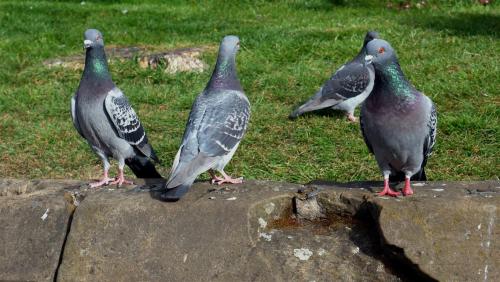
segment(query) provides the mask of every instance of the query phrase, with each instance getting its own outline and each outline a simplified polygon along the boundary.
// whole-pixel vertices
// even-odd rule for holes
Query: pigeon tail
[[[289,117],[290,119],[294,119],[303,114],[309,112],[313,111],[327,108],[332,107],[338,104],[344,100],[327,99],[325,100],[322,99],[322,87],[316,94],[290,114]]]
[[[130,168],[137,178],[162,178],[162,177],[158,172],[156,169],[154,164],[146,157],[138,156],[137,155],[133,157],[125,160],[126,165]]]
[[[187,193],[193,182],[189,182],[180,185],[173,188],[167,188],[158,192],[153,196],[157,199],[161,201],[170,202],[175,202],[179,200],[181,198]]]

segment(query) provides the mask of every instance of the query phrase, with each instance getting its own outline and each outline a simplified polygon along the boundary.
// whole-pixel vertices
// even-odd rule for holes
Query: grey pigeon
[[[202,93],[198,95],[192,107],[181,144],[172,166],[171,173],[164,190],[157,196],[162,201],[177,201],[186,193],[199,174],[208,170],[212,177],[212,183],[241,183],[242,179],[233,179],[224,172],[224,168],[231,159],[235,152],[246,131],[250,115],[250,104],[242,89],[236,73],[235,57],[239,47],[239,38],[235,36],[225,36],[221,43],[216,65],[210,80]],[[214,168],[222,174],[222,178],[215,176]]]
[[[376,39],[367,44],[367,62],[374,65],[376,76],[374,89],[362,106],[360,120],[362,134],[369,149],[374,155],[384,177],[384,189],[379,195],[397,196],[401,194],[392,190],[389,186],[389,181],[406,181],[402,192],[404,196],[413,194],[410,184],[410,180],[426,181],[426,177],[424,167],[435,143],[436,137],[437,115],[436,109],[432,101],[422,93],[415,89],[413,85],[408,81],[401,69],[395,51],[387,41]]]
[[[366,51],[366,44],[372,40],[379,37],[377,32],[369,31],[365,37],[363,45],[357,56],[349,62],[343,65],[334,73],[330,79],[326,81],[316,94],[290,114],[290,118],[295,118],[304,113],[321,109],[330,108],[345,111],[348,119],[352,122],[358,121],[354,116],[354,111],[357,106],[365,100],[372,90],[374,82],[374,73],[373,66],[365,64],[364,60]]]
[[[123,170],[125,163],[129,166],[136,176],[140,178],[162,178],[151,161],[160,162],[150,144],[138,117],[125,96],[114,84],[109,73],[102,34],[98,30],[90,29],[84,33],[84,47],[86,51],[85,68],[77,91],[71,100],[71,112],[74,125],[79,134],[88,142],[92,149],[102,160],[104,167],[104,176],[99,182],[91,183],[90,187],[98,187],[102,185],[132,183],[124,178]],[[109,157],[113,157],[119,162],[119,175],[114,179],[108,177],[108,171],[110,166]]]

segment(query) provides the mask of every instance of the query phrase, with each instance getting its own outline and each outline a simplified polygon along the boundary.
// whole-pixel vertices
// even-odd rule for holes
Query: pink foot
[[[215,184],[220,185],[226,183],[235,184],[239,184],[243,183],[243,179],[242,177],[238,178],[232,178],[228,176],[228,177],[225,178],[214,182]]]
[[[120,186],[121,188],[122,184],[126,184],[130,185],[134,184],[133,182],[125,179],[124,177],[123,170],[120,170],[119,172],[119,176],[116,177],[115,180],[109,183],[110,185],[114,185],[117,184],[119,188]]]
[[[389,183],[388,179],[384,179],[384,190],[377,194],[380,196],[388,195],[386,196],[396,197],[401,195],[401,193],[399,192],[394,191],[389,187]]]
[[[95,188],[107,185],[112,181],[114,180],[113,178],[109,178],[108,175],[108,170],[105,169],[104,172],[103,177],[100,181],[92,183],[89,184],[90,188]]]
[[[412,195],[414,193],[411,187],[410,183],[410,179],[408,178],[406,178],[405,181],[405,185],[402,191],[403,195],[406,196]]]
[[[223,178],[213,175],[211,180],[211,184],[215,184],[216,183],[224,180]]]
[[[110,178],[106,176],[105,177],[100,180],[101,181],[91,183],[89,184],[90,188],[95,188],[108,185],[111,184],[109,183],[115,179],[111,178]]]
[[[354,116],[355,115],[349,113],[348,115],[347,113],[347,118],[350,122],[355,123],[359,120]]]

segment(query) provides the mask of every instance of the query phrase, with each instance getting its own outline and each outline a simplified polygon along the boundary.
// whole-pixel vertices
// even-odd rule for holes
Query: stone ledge
[[[87,189],[84,182],[51,180],[0,180],[0,226],[6,227],[1,234],[0,257],[0,280],[72,281],[135,280],[159,281],[186,280],[227,281],[312,280],[367,281],[444,280],[499,281],[498,212],[500,181],[468,182],[441,182],[415,183],[415,196],[394,199],[374,196],[373,190],[381,188],[381,183],[373,182],[347,183],[315,182],[307,186],[267,181],[248,181],[241,185],[215,187],[206,183],[196,183],[186,197],[176,203],[162,203],[152,198],[148,192],[140,192],[132,187],[119,188],[111,187],[95,190]]]

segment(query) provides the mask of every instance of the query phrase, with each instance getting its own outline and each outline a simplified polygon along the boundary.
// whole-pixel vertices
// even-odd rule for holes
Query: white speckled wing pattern
[[[245,134],[250,116],[250,105],[248,100],[244,94],[238,91],[228,91],[226,90],[222,99],[217,107],[211,107],[206,111],[198,134],[199,146],[200,151],[209,156],[221,156],[230,153],[239,143]]]
[[[437,129],[437,112],[436,108],[434,104],[432,104],[432,106],[430,118],[428,123],[429,133],[429,134],[425,143],[424,144],[424,157],[425,159],[432,154],[432,150],[434,145],[436,141]]]
[[[108,114],[112,121],[119,136],[124,139],[132,145],[142,145],[147,143],[147,137],[137,115],[129,103],[127,97],[116,87],[109,91],[105,100],[105,107]]]

